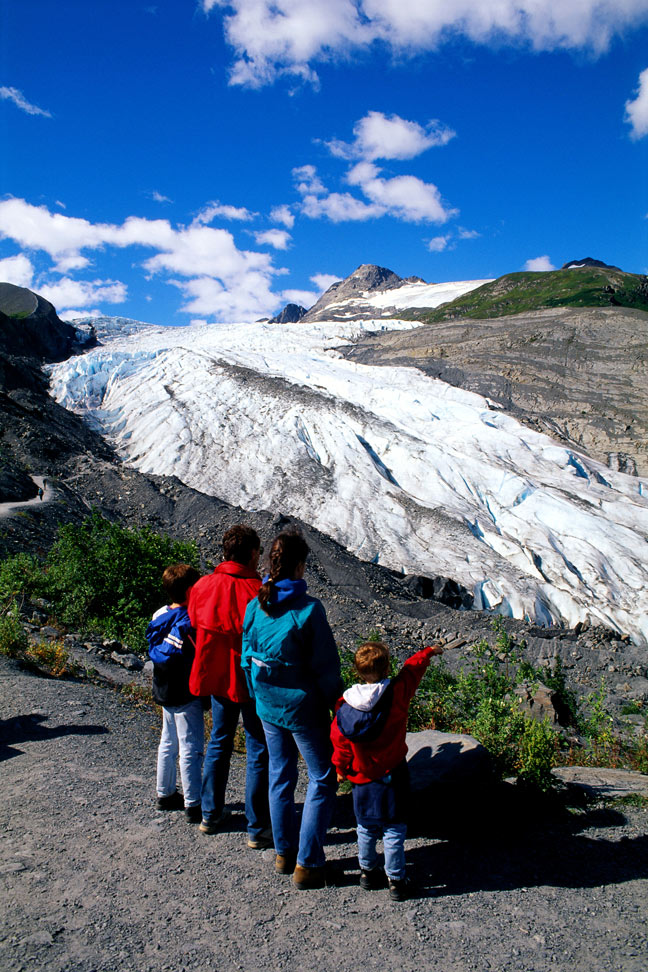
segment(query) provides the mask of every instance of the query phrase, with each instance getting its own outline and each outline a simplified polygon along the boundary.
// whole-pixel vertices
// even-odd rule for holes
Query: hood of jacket
[[[215,567],[213,574],[227,574],[231,576],[252,579],[260,579],[257,571],[235,561],[224,561]]]
[[[390,679],[386,679],[378,683],[368,684],[357,684],[346,690],[343,695],[343,700],[337,712],[337,723],[340,731],[349,741],[364,742],[371,742],[379,736],[385,725],[390,711],[393,698],[393,687]]]
[[[286,578],[274,582],[271,599],[270,603],[278,605],[282,604],[290,600],[297,598],[306,593],[307,589],[307,582],[303,579],[294,580]],[[271,576],[267,575],[263,580],[263,584],[267,583]]]

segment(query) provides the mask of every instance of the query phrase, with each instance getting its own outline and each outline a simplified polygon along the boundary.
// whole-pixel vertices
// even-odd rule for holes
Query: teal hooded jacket
[[[330,714],[341,691],[340,661],[333,635],[323,606],[319,600],[307,594],[305,582],[283,580],[276,584],[278,599],[270,605],[270,615],[262,609],[256,597],[247,606],[243,628],[243,646],[241,662],[259,717],[268,723],[293,731],[330,725]]]

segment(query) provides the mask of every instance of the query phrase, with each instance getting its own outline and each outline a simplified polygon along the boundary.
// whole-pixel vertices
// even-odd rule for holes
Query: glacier
[[[196,324],[185,327],[156,327],[101,319],[103,345],[51,367],[51,394],[60,404],[83,415],[112,442],[124,460],[144,472],[176,476],[186,484],[249,510],[264,509],[301,517],[361,557],[407,573],[450,576],[474,593],[476,607],[545,624],[600,623],[648,645],[648,481],[619,473],[523,425],[480,396],[429,377],[413,368],[368,366],[345,360],[340,349],[370,332],[417,327],[417,321],[372,320],[284,324]]]

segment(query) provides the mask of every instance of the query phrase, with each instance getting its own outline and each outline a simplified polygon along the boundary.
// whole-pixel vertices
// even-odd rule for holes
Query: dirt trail
[[[475,794],[471,832],[450,840],[413,838],[406,843],[412,877],[419,883],[418,897],[400,904],[391,903],[385,891],[367,893],[358,888],[353,826],[347,797],[341,797],[328,849],[337,886],[301,893],[273,871],[273,852],[252,852],[245,847],[242,812],[244,760],[234,756],[230,782],[231,830],[210,838],[200,834],[178,813],[158,813],[154,807],[154,765],[158,734],[157,716],[150,710],[136,708],[114,691],[86,683],[42,678],[20,670],[15,663],[0,657],[0,809],[4,838],[0,852],[0,879],[4,904],[0,941],[0,967],[5,972],[107,972],[271,970],[334,972],[357,969],[414,972],[540,972],[569,969],[575,972],[645,972],[647,962],[648,812],[641,810],[590,810],[569,823],[548,820],[543,828],[507,840],[482,832],[480,794]]]

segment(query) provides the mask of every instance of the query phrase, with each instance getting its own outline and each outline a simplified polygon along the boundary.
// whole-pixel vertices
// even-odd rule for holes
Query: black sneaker
[[[404,879],[398,880],[388,879],[389,893],[391,899],[395,901],[404,901],[410,896],[411,890],[410,882],[405,877]]]
[[[157,810],[170,811],[180,810],[184,808],[184,800],[181,794],[177,790],[175,793],[157,798]]]
[[[200,804],[185,807],[185,816],[190,824],[200,824],[202,820],[202,810]]]
[[[370,870],[363,870],[361,871],[359,883],[361,888],[368,891],[380,889],[385,885],[385,876],[383,871],[380,867],[376,867]]]

